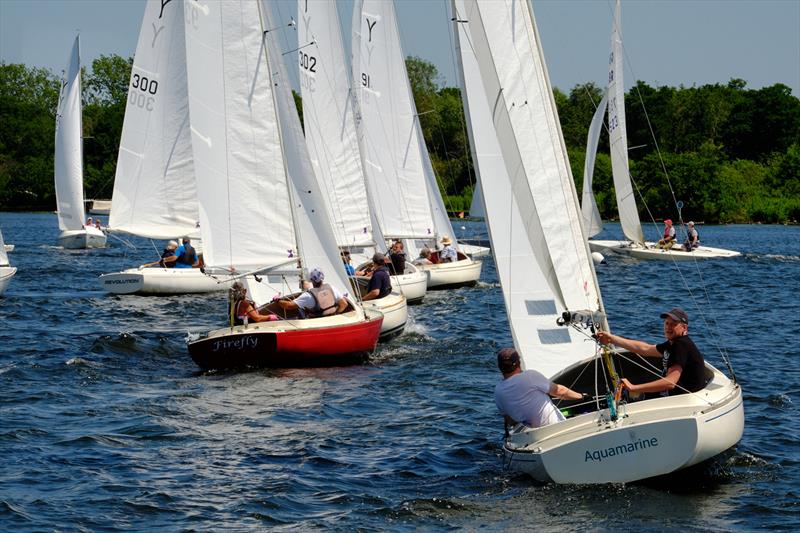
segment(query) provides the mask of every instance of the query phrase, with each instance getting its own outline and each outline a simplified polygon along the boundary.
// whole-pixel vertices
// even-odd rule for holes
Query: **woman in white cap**
[[[439,259],[441,263],[454,262],[458,260],[457,252],[452,245],[452,241],[449,236],[445,236],[440,240],[443,247],[439,254]]]

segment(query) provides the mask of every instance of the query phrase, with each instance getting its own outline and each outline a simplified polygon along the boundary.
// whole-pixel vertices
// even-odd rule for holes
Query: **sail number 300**
[[[131,88],[137,90],[130,90],[128,99],[130,105],[136,106],[151,111],[153,108],[154,95],[156,95],[158,88],[158,80],[151,80],[146,77],[133,73],[131,80]]]

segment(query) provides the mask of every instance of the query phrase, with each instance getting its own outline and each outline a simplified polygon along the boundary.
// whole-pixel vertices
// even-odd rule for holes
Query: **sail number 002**
[[[300,50],[299,55],[299,66],[304,69],[310,72],[316,73],[316,69],[315,69],[317,61],[315,57],[307,54]]]

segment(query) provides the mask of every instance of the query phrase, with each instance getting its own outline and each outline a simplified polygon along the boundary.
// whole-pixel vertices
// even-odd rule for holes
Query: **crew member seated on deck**
[[[235,282],[230,290],[233,307],[233,317],[234,325],[243,325],[252,322],[260,322],[275,321],[281,319],[276,315],[271,313],[264,315],[259,312],[253,301],[247,299],[247,290],[241,282]]]
[[[299,312],[303,316],[316,317],[327,316],[344,312],[349,305],[345,297],[333,286],[324,282],[324,274],[320,269],[316,268],[309,273],[309,278],[312,283],[312,287],[302,293],[293,300],[280,298],[279,296],[274,299],[285,312]]]
[[[449,236],[444,236],[441,241],[443,248],[439,252],[439,262],[443,263],[452,262],[456,262],[458,259],[457,251],[455,249],[452,245],[452,241]]]
[[[662,249],[666,251],[670,250],[674,244],[676,240],[676,231],[674,227],[671,219],[664,219],[664,229],[662,238],[657,242],[656,247]]]
[[[181,246],[176,250],[175,254],[176,258],[174,268],[191,268],[199,266],[197,254],[194,248],[191,246],[189,237],[183,237]]]
[[[653,381],[636,385],[625,379],[620,380],[625,388],[633,393],[661,393],[662,396],[683,394],[702,390],[706,384],[704,358],[692,340],[688,337],[688,327],[689,321],[687,313],[682,308],[674,308],[660,315],[664,322],[663,328],[666,341],[657,345],[637,340],[633,340],[602,331],[597,334],[597,340],[604,345],[612,344],[645,357],[661,358],[662,362],[662,377]]]
[[[690,251],[699,247],[699,232],[695,229],[695,225],[693,221],[689,221],[687,225],[687,238],[683,245],[684,251]]]
[[[431,250],[425,246],[420,252],[420,256],[412,262],[415,265],[421,266],[424,265],[429,265],[433,264],[431,260]]]
[[[139,267],[140,269],[157,265],[163,268],[173,268],[177,259],[176,252],[178,245],[176,241],[170,240],[162,252],[161,257],[159,261],[144,264]]]
[[[382,298],[390,294],[392,290],[391,281],[384,254],[377,252],[372,256],[372,263],[377,266],[372,272],[367,288],[367,292],[361,300],[366,301]]]
[[[562,385],[554,383],[536,370],[521,370],[519,353],[513,348],[506,348],[499,351],[497,355],[498,367],[504,378],[495,388],[495,402],[500,412],[505,418],[506,426],[522,423],[531,427],[540,427],[565,420],[564,416],[551,400],[550,396],[572,400],[591,399],[587,395],[576,392]]]

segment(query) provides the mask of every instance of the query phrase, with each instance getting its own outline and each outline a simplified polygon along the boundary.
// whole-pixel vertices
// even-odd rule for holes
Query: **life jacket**
[[[335,314],[337,309],[337,302],[332,287],[328,284],[323,284],[319,287],[314,287],[307,290],[311,294],[315,301],[315,308],[313,311],[315,315],[327,316]]]
[[[191,266],[197,262],[197,258],[196,253],[193,247],[189,244],[183,244],[184,250],[182,254],[178,258],[176,262],[178,263],[185,264]]]
[[[234,311],[234,325],[244,325],[244,321],[247,314],[240,314],[240,308],[241,304],[246,303],[253,305],[253,302],[246,300],[242,300],[235,304]]]
[[[675,237],[675,231],[674,226],[669,226],[664,228],[663,239],[666,241],[673,240]]]

